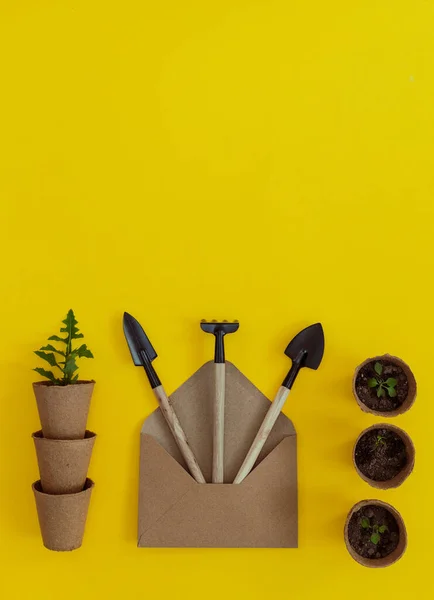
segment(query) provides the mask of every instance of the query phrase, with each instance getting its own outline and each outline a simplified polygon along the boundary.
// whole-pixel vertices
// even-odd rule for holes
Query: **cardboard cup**
[[[407,547],[407,534],[404,522],[399,512],[394,507],[387,503],[377,500],[363,500],[354,505],[347,517],[344,529],[344,537],[346,546],[349,553],[354,560],[365,567],[376,568],[384,568],[398,561],[404,553]],[[394,516],[397,522],[399,530],[399,540],[398,545],[392,553],[383,558],[371,559],[360,556],[350,544],[348,530],[349,523],[353,514],[362,508],[368,505],[375,505],[386,509]]]
[[[79,548],[82,544],[89,503],[94,483],[91,479],[87,479],[83,491],[75,494],[53,495],[43,493],[40,481],[35,482],[32,487],[35,497],[40,527],[44,546],[49,550],[60,551],[70,551]]]
[[[367,428],[358,436],[353,449],[353,463],[356,470],[360,477],[371,486],[378,489],[386,489],[395,488],[401,485],[413,471],[415,460],[415,447],[409,435],[402,429],[393,425],[384,423],[378,423]],[[386,429],[391,431],[396,434],[401,438],[405,445],[407,456],[407,463],[403,468],[396,476],[389,480],[383,481],[376,481],[369,478],[360,471],[357,464],[355,455],[356,447],[360,439],[368,432],[377,429]]]
[[[36,449],[42,490],[49,494],[68,494],[80,492],[84,488],[91,456],[96,436],[93,432],[86,430],[84,439],[70,440],[56,440],[43,437],[41,430],[32,434]]]
[[[65,386],[59,386],[53,385],[48,382],[35,382],[33,387],[36,398],[41,425],[44,438],[57,439],[84,439],[90,403],[95,383],[94,381],[78,381],[77,383]]]
[[[415,378],[409,366],[401,359],[386,353],[385,355],[377,356],[364,360],[356,369],[353,378],[352,387],[354,396],[361,410],[365,412],[384,417],[394,417],[404,413],[411,408],[415,401],[417,393],[417,386]],[[397,366],[401,367],[407,377],[408,383],[408,393],[407,397],[400,407],[393,411],[377,411],[370,408],[359,399],[356,389],[356,383],[357,377],[360,371],[366,364],[377,361],[382,361],[382,360],[390,362]]]

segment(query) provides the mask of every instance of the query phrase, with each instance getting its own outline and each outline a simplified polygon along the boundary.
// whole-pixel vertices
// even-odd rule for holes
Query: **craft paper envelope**
[[[297,547],[297,481],[296,432],[290,420],[284,414],[280,415],[259,457],[254,469],[240,485],[231,484],[243,460],[270,405],[269,401],[232,363],[226,363],[225,458],[225,484],[198,484],[191,478],[159,408],[144,421],[141,433],[140,464],[138,546],[146,547]],[[211,481],[212,453],[212,415],[214,391],[214,369],[211,361],[205,364],[170,397],[171,401],[207,481]]]

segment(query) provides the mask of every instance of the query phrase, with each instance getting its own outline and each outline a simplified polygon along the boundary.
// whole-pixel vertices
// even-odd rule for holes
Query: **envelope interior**
[[[225,483],[231,483],[240,467],[270,405],[270,401],[231,363],[226,362],[225,432],[224,479]],[[211,482],[214,381],[214,362],[209,362],[205,364],[171,395],[170,400],[185,432],[190,445],[198,461],[207,482]],[[141,433],[151,435],[180,465],[186,468],[185,464],[171,433],[159,409],[156,409],[144,422]],[[293,424],[285,415],[281,413],[258,459],[256,466],[286,437],[296,435]]]

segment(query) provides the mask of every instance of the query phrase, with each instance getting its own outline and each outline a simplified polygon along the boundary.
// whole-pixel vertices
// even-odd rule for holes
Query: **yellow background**
[[[407,597],[419,589],[421,598],[432,597],[433,447],[432,321],[433,291],[434,9],[432,0],[276,1],[130,0],[2,0],[0,4],[0,247],[2,259],[0,389],[1,495],[0,590],[6,598],[291,598],[295,600],[327,598]],[[227,343],[227,356],[271,398],[289,365],[282,352],[288,340],[303,326],[322,320],[327,338],[325,358],[319,372],[303,372],[285,409],[297,427],[299,444],[300,548],[296,550],[136,550],[138,433],[143,420],[156,406],[142,371],[133,368],[122,331],[121,316],[125,308],[142,321],[159,354],[157,369],[170,393],[213,354],[212,340],[198,329],[199,318],[239,318],[242,327]],[[31,387],[39,361],[32,353],[57,328],[69,307],[73,307],[96,360],[81,362],[81,376],[98,380],[88,425],[99,434],[89,474],[97,481],[82,550],[58,555],[42,548],[31,486],[38,474],[31,434],[39,425]],[[419,397],[412,411],[392,421],[409,431],[417,447],[416,471],[400,490],[376,492],[358,478],[351,464],[351,449],[358,432],[378,420],[359,411],[351,394],[352,371],[365,357],[385,352],[397,354],[411,363],[419,383]],[[355,502],[371,496],[389,501],[403,513],[409,532],[408,552],[400,562],[387,570],[364,570],[346,554],[342,532],[345,516]]]

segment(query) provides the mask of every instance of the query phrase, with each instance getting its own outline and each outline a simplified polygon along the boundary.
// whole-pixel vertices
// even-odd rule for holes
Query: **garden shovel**
[[[194,455],[189,445],[184,432],[166,393],[152,364],[157,355],[143,329],[136,319],[129,314],[125,312],[123,322],[125,336],[135,365],[140,366],[144,368],[163,415],[171,431],[192,476],[199,483],[206,483],[205,479]]]
[[[296,378],[301,368],[306,367],[316,370],[319,366],[323,356],[325,343],[323,329],[319,322],[306,328],[296,335],[286,348],[285,353],[292,361],[292,365],[266,415],[262,424],[234,481],[234,485],[242,482],[252,469],[283,407]]]

